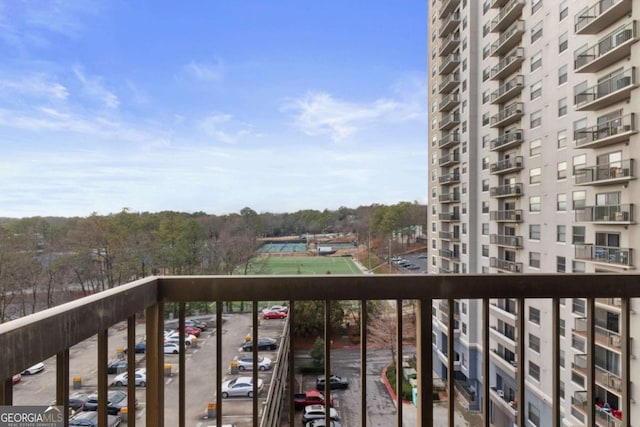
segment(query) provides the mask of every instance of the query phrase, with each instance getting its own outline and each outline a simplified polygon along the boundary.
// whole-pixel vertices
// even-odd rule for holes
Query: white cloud
[[[200,63],[193,61],[188,64],[184,67],[188,75],[197,80],[206,82],[221,81],[224,77],[224,67],[220,60],[213,64],[209,63]]]
[[[219,141],[228,144],[236,144],[241,138],[252,135],[255,136],[261,136],[253,131],[255,126],[235,120],[230,114],[220,113],[215,113],[206,117],[200,121],[200,128],[205,131],[208,135],[212,136]]]
[[[81,67],[75,66],[73,71],[78,80],[82,83],[84,91],[91,97],[96,99],[109,108],[114,109],[118,108],[119,104],[119,100],[117,96],[105,88],[102,83],[102,79],[99,77],[86,77]]]
[[[24,95],[42,97],[63,100],[67,99],[69,93],[66,87],[57,82],[51,81],[45,76],[40,74],[34,74],[17,79],[8,79],[0,80],[0,89],[13,92]]]

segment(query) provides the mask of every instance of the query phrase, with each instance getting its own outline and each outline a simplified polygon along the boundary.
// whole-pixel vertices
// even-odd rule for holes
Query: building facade
[[[640,236],[634,204],[640,197],[635,161],[639,158],[640,68],[640,1],[624,0],[429,0],[429,220],[430,268],[433,273],[611,273],[635,271],[635,251],[640,248]],[[598,425],[619,425],[624,374],[640,377],[633,354],[622,354],[620,300],[597,298],[592,314],[582,298],[561,300],[560,328],[552,330],[550,300],[529,300],[521,314],[512,300],[492,300],[490,314],[490,349],[482,349],[480,301],[459,300],[451,307],[445,302],[434,303],[434,370],[447,378],[447,311],[453,308],[456,320],[454,352],[456,371],[452,374],[472,409],[478,409],[483,399],[490,399],[490,415],[494,426],[513,426],[518,410],[523,410],[530,425],[550,425],[552,388],[549,347],[553,334],[560,334],[562,419],[566,426],[585,425],[587,405],[596,404]],[[595,388],[592,402],[588,402],[585,382],[588,315],[595,321]],[[490,353],[490,396],[482,396],[481,356],[485,350]],[[526,408],[518,407],[516,376],[518,368],[526,372]],[[629,331],[639,330],[640,322],[632,315]],[[525,318],[521,338],[517,327],[520,314]],[[630,411],[640,411],[631,395]]]

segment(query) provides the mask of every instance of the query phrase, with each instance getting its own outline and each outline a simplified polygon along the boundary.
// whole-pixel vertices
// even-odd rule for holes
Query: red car
[[[287,313],[283,311],[271,310],[264,312],[262,316],[263,319],[282,319],[287,317]]]
[[[185,331],[186,335],[192,335],[196,337],[199,337],[201,334],[201,330],[198,328],[189,326],[185,326]],[[178,330],[174,331],[177,332],[178,332]]]

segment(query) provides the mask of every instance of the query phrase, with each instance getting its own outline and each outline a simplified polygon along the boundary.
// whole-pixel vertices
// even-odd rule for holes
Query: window
[[[540,351],[540,338],[532,334],[529,334],[529,348],[534,351],[539,353]]]
[[[556,259],[556,271],[559,273],[565,273],[566,271],[566,259],[565,257],[557,256]]]
[[[581,315],[585,315],[586,311],[585,306],[585,300],[583,299],[577,298],[573,298],[572,301],[572,312],[575,314]]]
[[[556,199],[556,210],[559,211],[566,211],[567,209],[567,195],[564,193],[558,193]]]
[[[529,239],[534,240],[540,240],[540,235],[541,231],[540,224],[530,224],[529,227]]]
[[[581,352],[585,352],[586,343],[585,339],[576,335],[572,335],[572,344],[571,344],[573,348]]]
[[[561,34],[559,38],[559,53],[561,53],[568,49],[568,32],[564,32],[566,33]]]
[[[539,110],[530,114],[530,128],[533,128],[541,126],[542,120],[542,114],[541,110]]]
[[[559,100],[558,101],[558,116],[561,117],[567,114],[568,109],[567,108],[567,101],[566,97]]]
[[[462,243],[462,254],[466,254],[467,252],[467,245],[466,243]]]
[[[582,154],[573,157],[573,175],[575,175],[577,170],[583,168],[586,164],[586,154]]]
[[[530,153],[529,154],[531,157],[542,154],[542,147],[541,149],[542,140],[540,139],[537,139],[530,141],[529,148]]]
[[[490,91],[486,90],[488,91],[483,92],[482,95],[482,103],[485,104],[489,101],[490,97]]]
[[[489,255],[489,246],[487,245],[482,245],[482,256],[484,257],[488,257]]]
[[[482,191],[484,192],[489,191],[489,179],[483,179],[482,182]]]
[[[535,14],[542,6],[542,0],[532,0],[532,12],[530,13]]]
[[[489,224],[487,223],[482,223],[482,235],[488,235],[489,233]]]
[[[483,48],[483,59],[485,59],[490,55],[491,49],[491,45],[489,44]]]
[[[567,177],[567,163],[568,162],[564,161],[563,162],[559,162],[557,166],[557,179],[566,179]]]
[[[530,252],[529,255],[529,266],[532,267],[536,268],[540,268],[540,253],[536,252]]]
[[[531,30],[531,43],[533,43],[542,37],[543,33],[543,23],[541,20],[540,22],[533,26]]]
[[[489,159],[488,157],[484,157],[483,159],[482,157],[482,170],[485,170],[489,168]]]
[[[536,184],[541,182],[541,168],[531,168],[530,171],[529,183],[532,184]]]
[[[561,85],[567,82],[568,78],[568,76],[567,65],[564,65],[559,68],[558,73],[558,84]]]
[[[530,361],[529,362],[529,376],[530,376],[537,381],[540,381],[540,370],[539,366],[534,363]]]
[[[482,138],[482,148],[487,148],[489,144],[490,138],[490,136],[488,135],[484,135]]]
[[[557,225],[556,228],[556,242],[565,242],[566,240],[566,226],[564,225]]]
[[[534,307],[530,306],[529,309],[529,321],[537,325],[540,325],[540,310]]]
[[[581,244],[585,242],[585,236],[586,234],[585,229],[587,229],[583,226],[573,226],[572,229],[572,244]]]
[[[557,138],[557,148],[562,148],[566,147],[566,142],[567,138],[566,134],[566,130],[567,129],[558,131]]]
[[[528,402],[527,420],[533,425],[537,427],[540,426],[541,419],[540,418],[540,413],[539,408],[538,408],[530,402]],[[538,382],[539,380],[539,367],[538,369]],[[530,374],[533,378],[533,376],[531,373],[531,368],[530,370]],[[531,366],[531,361],[530,364]]]
[[[532,212],[540,212],[541,210],[541,197],[539,196],[531,196],[529,199],[529,211]]]
[[[530,92],[530,99],[532,100],[537,98],[541,96],[542,94],[542,80],[539,80],[531,85]]]
[[[542,66],[542,62],[543,52],[539,51],[531,57],[531,72],[532,72],[538,69]]]
[[[490,24],[488,21],[483,27],[483,37],[486,37],[487,33],[488,35],[490,31]]]
[[[575,273],[582,273],[586,272],[586,264],[583,262],[577,261],[573,261],[572,264],[572,271]]]
[[[559,321],[559,334],[564,337],[566,332],[566,324],[565,320],[560,318]]]
[[[482,201],[482,213],[485,214],[489,213],[489,202],[487,201]]]
[[[586,191],[582,190],[583,191],[577,191],[573,192],[572,197],[573,195],[572,208],[574,210],[579,210],[584,208],[586,204]]]
[[[561,21],[567,17],[568,15],[568,0],[562,0],[559,4],[559,20]]]
[[[490,118],[490,114],[489,112],[485,112],[482,116],[482,125],[485,126],[489,124]]]

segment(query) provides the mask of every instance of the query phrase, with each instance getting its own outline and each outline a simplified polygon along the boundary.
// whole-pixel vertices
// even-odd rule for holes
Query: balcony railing
[[[459,212],[455,211],[451,212],[447,212],[441,213],[438,216],[438,217],[440,221],[451,222],[456,222],[460,221],[460,216]]]
[[[443,58],[442,59],[438,71],[440,75],[444,75],[449,73],[459,66],[461,59],[459,53],[453,53]]]
[[[632,158],[629,160],[625,160],[576,169],[574,178],[576,185],[607,185],[621,182],[628,181],[634,177],[634,162]]]
[[[444,231],[440,231],[439,234],[439,238],[444,240],[453,241],[459,241],[460,239],[460,233],[458,232]]]
[[[500,258],[492,257],[490,260],[490,267],[498,269],[515,273],[520,273],[523,271],[522,267],[522,263]]]
[[[490,97],[492,104],[500,104],[505,102],[515,97],[522,91],[524,83],[524,75],[517,75],[498,88],[496,91],[492,92]]]
[[[442,167],[449,166],[454,164],[458,164],[460,161],[460,156],[458,152],[454,152],[443,156],[438,159],[438,164]]]
[[[508,210],[490,211],[490,220],[500,222],[523,222],[523,212],[520,208],[515,210]]]
[[[448,93],[460,84],[460,73],[453,73],[455,74],[450,74],[443,78],[439,86],[439,93],[441,94]]]
[[[450,14],[448,18],[441,24],[439,31],[439,37],[441,38],[445,37],[460,24],[460,12],[455,12]]]
[[[575,244],[575,258],[577,259],[609,264],[616,265],[625,268],[633,266],[632,249],[628,248],[613,247],[590,244]]]
[[[460,193],[458,192],[452,192],[450,193],[440,194],[438,198],[439,202],[442,203],[455,203],[460,202]]]
[[[575,95],[574,102],[576,110],[581,111],[591,111],[600,109],[629,98],[631,90],[637,87],[636,72],[636,68],[632,67],[615,75],[602,81],[595,85],[588,88],[582,92]]]
[[[517,71],[524,60],[524,48],[518,46],[502,58],[496,66],[492,67],[490,74],[490,79],[496,81],[501,80]]]
[[[441,7],[439,13],[439,18],[442,19],[455,10],[456,7],[460,4],[460,0],[444,0],[441,5]]]
[[[459,105],[460,101],[460,95],[457,93],[450,93],[443,97],[439,103],[439,112],[445,112],[449,111]]]
[[[458,260],[460,259],[459,254],[458,252],[451,250],[445,249],[441,249],[439,252],[439,256],[445,258],[447,258],[451,260]]]
[[[445,130],[452,129],[460,124],[460,114],[457,112],[453,112],[455,113],[443,114],[442,118],[439,124],[439,130]]]
[[[490,122],[490,127],[496,128],[497,127],[503,127],[508,125],[520,119],[524,114],[524,104],[520,102],[516,102],[506,106],[506,107],[500,110],[499,113],[491,117]]]
[[[620,333],[612,331],[600,326],[595,325],[594,329],[595,335],[595,340],[596,344],[612,349],[616,351],[620,351],[622,344],[622,338]],[[583,318],[576,318],[573,332],[580,336],[585,337],[588,330],[588,325],[587,318],[581,317]]]
[[[507,197],[521,197],[523,193],[523,184],[519,183],[515,183],[513,184],[509,184],[496,187],[490,187],[490,197],[500,198]]]
[[[616,143],[629,141],[630,135],[637,133],[636,118],[635,113],[630,113],[590,127],[574,130],[574,141],[577,148],[598,148]]]
[[[624,224],[629,224],[634,222],[634,204],[621,204],[619,205],[593,206],[586,206],[580,209],[576,209],[575,214],[575,222],[589,222],[613,224],[617,223]]]
[[[501,246],[505,246],[515,248],[523,248],[523,236],[500,235],[496,234],[490,234],[490,243]]]
[[[458,30],[448,36],[441,44],[440,46],[439,56],[443,57],[447,55],[453,51],[459,46],[460,42],[460,34]]]
[[[501,174],[515,171],[519,170],[523,168],[523,156],[515,156],[495,162],[490,164],[490,173],[495,174]]]
[[[574,18],[574,28],[576,34],[596,34],[616,22],[621,18],[628,14],[632,11],[633,0],[597,0],[590,6],[577,13]]]
[[[524,8],[525,2],[524,0],[512,0],[501,9],[497,17],[491,21],[491,32],[499,32],[503,30],[513,23],[515,19],[521,16],[522,9]]]
[[[460,174],[456,172],[452,173],[446,174],[440,176],[439,179],[439,183],[442,184],[448,184],[459,183],[460,181]]]
[[[139,313],[145,313],[147,351],[146,355],[147,381],[143,416],[146,426],[164,427],[165,396],[164,361],[162,337],[164,304],[178,303],[180,331],[184,323],[186,302],[216,302],[216,324],[222,324],[222,305],[231,301],[249,301],[252,308],[253,338],[257,338],[259,301],[289,301],[291,330],[295,324],[295,307],[300,300],[322,300],[328,314],[333,301],[349,300],[361,302],[361,309],[369,301],[395,300],[399,317],[403,315],[403,300],[417,300],[416,317],[417,322],[416,345],[418,391],[417,426],[433,426],[433,391],[432,312],[433,300],[481,299],[483,324],[489,325],[489,300],[513,298],[518,307],[524,309],[527,299],[552,298],[551,325],[560,325],[559,298],[587,298],[587,310],[592,313],[594,298],[622,298],[621,324],[628,324],[630,313],[629,299],[640,297],[637,275],[616,274],[546,275],[520,275],[516,281],[511,275],[491,274],[454,276],[420,275],[369,275],[353,276],[329,275],[307,276],[196,276],[150,277],[0,325],[0,347],[3,351],[0,375],[4,380],[0,393],[0,404],[13,405],[12,376],[27,367],[54,356],[56,360],[55,400],[64,407],[62,414],[67,424],[69,394],[70,348],[97,334],[97,368],[98,414],[100,425],[106,425],[108,380],[106,365],[108,358],[108,328],[126,320],[129,347],[134,347],[136,318]],[[279,426],[281,414],[293,426],[297,416],[294,411],[282,412],[282,401],[293,407],[293,394],[285,390],[294,390],[296,377],[285,372],[295,372],[295,358],[289,357],[277,361],[282,381],[272,381],[268,395],[252,397],[251,426]],[[506,356],[493,349],[483,355],[481,364],[486,380],[479,391],[482,396],[492,396],[498,392],[491,389],[490,359],[498,364],[500,358],[506,361],[516,379],[518,408],[527,408],[527,371],[516,367],[521,354]],[[621,423],[629,426],[631,377],[628,372],[629,360],[630,330],[621,331]],[[224,410],[232,403],[222,400],[220,390],[223,376],[214,372],[224,372],[221,355],[224,334],[215,334],[216,350],[215,371],[210,371],[217,409],[216,416],[207,422],[222,426]],[[178,394],[175,401],[180,426],[186,426],[187,359],[182,355],[178,360]],[[548,425],[559,426],[562,412],[560,393],[560,368],[558,364],[548,365],[556,392],[550,398],[551,413]],[[358,424],[369,425],[367,376],[359,378],[358,401],[362,401]],[[293,354],[295,347],[286,329],[282,338],[280,355]],[[549,350],[555,359],[560,357],[560,334],[551,334]],[[325,340],[325,376],[332,371],[333,359],[329,340]],[[450,414],[454,411],[454,374],[447,378]],[[587,402],[586,425],[594,425],[596,416],[594,402]],[[596,369],[592,365],[585,368],[586,384],[596,384]],[[403,424],[403,405],[399,394],[396,403],[396,425]],[[359,353],[360,364],[365,372],[368,365],[366,340]],[[484,426],[490,426],[489,399],[483,399]],[[447,336],[455,336],[453,312],[447,317]],[[134,352],[128,352],[128,374],[133,375],[136,361]],[[445,357],[449,372],[456,372],[461,362]],[[525,334],[517,331],[519,351],[524,358]],[[516,425],[526,425],[525,411],[516,411]],[[402,358],[404,349],[402,340],[395,340],[398,358]],[[360,322],[360,337],[367,337],[368,322]],[[129,397],[130,407],[134,407],[135,389],[131,382]],[[485,334],[479,348],[491,349],[489,339]],[[402,378],[402,364],[397,364],[397,378]],[[328,329],[330,318],[327,314],[324,318],[324,328]],[[135,426],[136,418],[130,416],[128,426]],[[402,322],[398,322],[398,336],[402,337]],[[449,427],[457,424],[452,416],[448,421]],[[453,353],[446,343],[443,352]],[[595,333],[591,327],[586,333],[592,337]],[[253,370],[254,379],[259,371]]]
[[[448,148],[456,145],[460,143],[460,133],[458,132],[448,132],[441,137],[438,142],[438,147],[444,149],[444,148]]]
[[[629,56],[631,52],[631,45],[638,41],[638,37],[636,21],[633,21],[618,28],[598,41],[598,43],[583,50],[577,51],[574,60],[574,69],[576,73],[592,73],[597,72],[608,66]]]
[[[496,42],[492,43],[490,53],[491,56],[500,56],[520,43],[525,27],[523,20],[518,20],[501,34]]]
[[[517,146],[523,143],[524,139],[523,137],[524,133],[522,129],[513,129],[508,132],[503,134],[499,137],[491,140],[490,145],[492,151],[497,151],[506,150]]]

